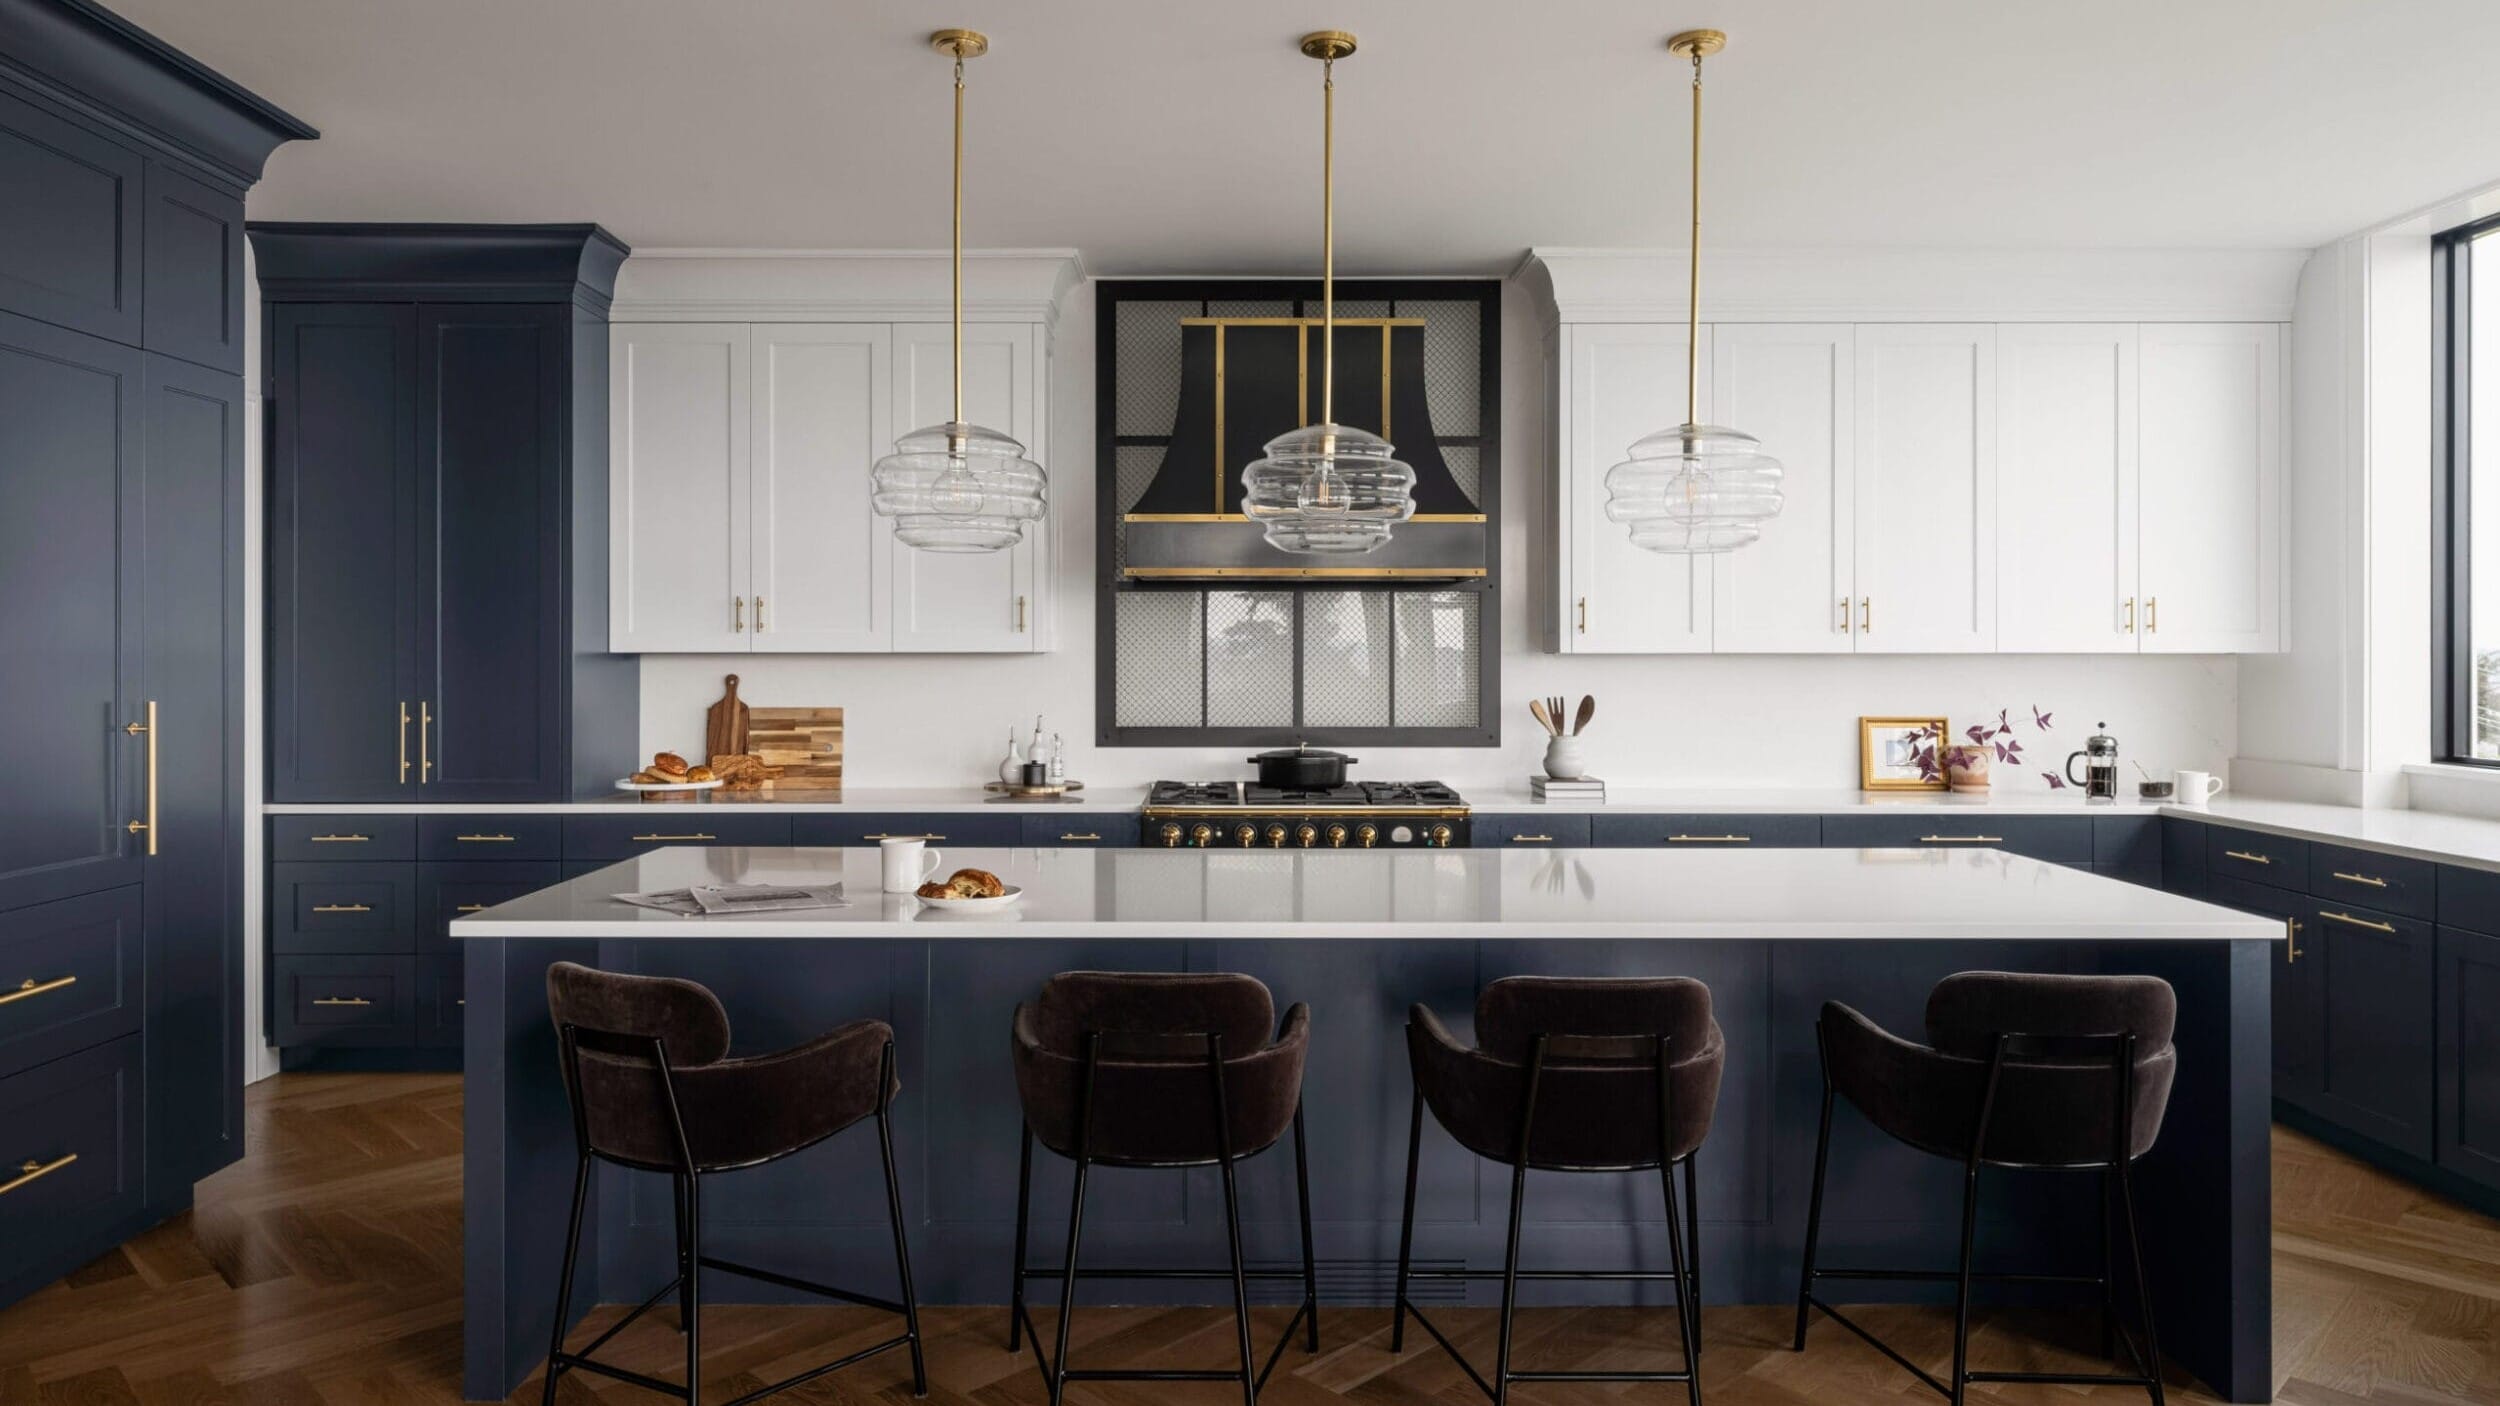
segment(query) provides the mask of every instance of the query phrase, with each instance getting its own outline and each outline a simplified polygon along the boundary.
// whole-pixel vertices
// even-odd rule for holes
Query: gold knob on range
[[[1237,843],[1244,848],[1252,847],[1255,843],[1257,834],[1255,827],[1247,823],[1243,823],[1237,827],[1234,833]]]
[[[1451,845],[1453,834],[1451,827],[1445,824],[1435,824],[1429,832],[1431,846],[1447,848]]]
[[[1308,823],[1303,823],[1296,827],[1295,838],[1300,847],[1308,848],[1315,845],[1319,834],[1316,827]]]
[[[1177,847],[1181,838],[1181,828],[1175,823],[1164,823],[1158,833],[1163,844],[1167,847]]]
[[[1213,837],[1213,829],[1209,824],[1202,823],[1192,826],[1190,837],[1193,846],[1203,848],[1208,846]]]
[[[1330,845],[1334,847],[1342,847],[1345,843],[1348,836],[1347,828],[1341,824],[1331,824],[1326,831],[1326,836]]]
[[[1361,847],[1369,848],[1374,845],[1378,837],[1378,830],[1374,825],[1366,823],[1359,826],[1356,832]]]
[[[1281,848],[1287,835],[1286,828],[1281,824],[1272,824],[1266,828],[1266,837],[1271,847]]]

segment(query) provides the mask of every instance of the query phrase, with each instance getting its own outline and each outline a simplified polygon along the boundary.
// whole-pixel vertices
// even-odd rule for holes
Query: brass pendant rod
[[[1322,424],[1333,424],[1333,347],[1334,343],[1333,282],[1333,58],[1324,60],[1323,253],[1323,351]]]
[[[963,52],[959,46],[954,57],[954,113],[952,251],[951,278],[952,319],[952,423],[964,424],[963,357],[963,183],[965,89]]]
[[[1697,409],[1698,366],[1698,306],[1701,185],[1702,54],[1697,45],[1692,53],[1691,211],[1688,284],[1687,403],[1686,426],[1699,424]]]

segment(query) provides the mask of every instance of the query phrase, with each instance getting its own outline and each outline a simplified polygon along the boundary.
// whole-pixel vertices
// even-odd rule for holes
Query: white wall
[[[1610,658],[1547,655],[1533,648],[1528,606],[1550,553],[1532,550],[1551,500],[1534,311],[1515,284],[1504,293],[1504,441],[1503,740],[1500,749],[1357,749],[1364,778],[1437,777],[1469,788],[1519,782],[1536,768],[1544,737],[1524,709],[1532,695],[1596,693],[1601,709],[1589,736],[1593,769],[1617,784],[1855,787],[1860,714],[1944,714],[1958,727],[2009,707],[2019,717],[2035,704],[2054,718],[2051,732],[2019,731],[2033,765],[1998,778],[2005,789],[2046,790],[2038,772],[2058,765],[2104,720],[2128,757],[2157,773],[2183,767],[2219,770],[2238,750],[2237,661],[2229,658],[1988,656]],[[992,776],[1011,727],[1028,734],[1037,711],[1069,741],[1072,776],[1103,784],[1243,775],[1243,748],[1101,749],[1094,747],[1094,341],[1091,289],[1079,289],[1064,305],[1054,351],[1050,443],[1060,650],[1040,656],[646,656],[641,667],[643,748],[699,749],[704,709],[719,696],[723,674],[737,672],[749,704],[844,706],[847,783],[860,788],[967,785]]]

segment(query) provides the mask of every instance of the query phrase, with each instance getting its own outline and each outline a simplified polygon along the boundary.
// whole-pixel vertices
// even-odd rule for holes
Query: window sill
[[[2500,768],[2454,763],[2407,764],[2400,769],[2407,779],[2410,809],[2500,818]]]

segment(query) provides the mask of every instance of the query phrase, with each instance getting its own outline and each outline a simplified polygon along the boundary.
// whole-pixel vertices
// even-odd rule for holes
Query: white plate
[[[1002,895],[995,897],[969,898],[917,898],[918,902],[931,908],[952,913],[989,912],[1009,907],[1020,899],[1023,891],[1019,886],[1006,885]]]
[[[615,790],[631,792],[680,792],[715,790],[727,783],[719,779],[696,782],[674,783],[643,783],[622,779],[614,782]]]

